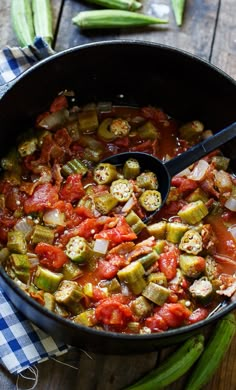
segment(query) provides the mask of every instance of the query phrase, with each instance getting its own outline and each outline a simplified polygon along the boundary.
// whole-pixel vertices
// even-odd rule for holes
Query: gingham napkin
[[[68,347],[60,341],[54,339],[33,324],[28,320],[14,307],[0,287],[0,363],[11,373],[17,374],[37,363],[47,360],[50,357],[56,357],[68,351]],[[42,38],[36,38],[33,46],[22,48],[15,47],[11,48],[7,47],[0,51],[0,85],[11,81],[28,68],[41,59],[53,54],[53,51]]]

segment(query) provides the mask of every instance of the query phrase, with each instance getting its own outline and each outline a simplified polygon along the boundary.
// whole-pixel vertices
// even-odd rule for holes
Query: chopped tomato
[[[153,315],[155,316],[149,317],[145,320],[145,326],[146,326],[154,332],[159,332],[164,331],[168,329],[168,325],[164,318],[157,314]]]
[[[188,324],[192,324],[200,321],[204,319],[208,316],[209,312],[209,309],[201,307],[202,308],[198,308],[191,313],[189,317],[187,322]]]
[[[55,112],[68,107],[68,105],[67,98],[63,95],[59,95],[61,96],[57,96],[53,101],[50,107],[50,112]]]
[[[58,199],[58,194],[57,190],[53,185],[49,183],[44,183],[46,184],[39,185],[35,190],[32,196],[31,196],[27,199],[26,200],[24,204],[24,211],[28,214],[35,212],[42,211],[47,208],[50,208]]]
[[[179,257],[179,252],[177,248],[175,248],[173,249],[168,251],[160,254],[159,263],[160,271],[164,273],[168,281],[174,278],[176,274],[177,265],[178,255]]]
[[[180,193],[185,194],[186,192],[190,192],[195,190],[198,186],[198,183],[195,181],[191,179],[185,178],[186,177],[175,176],[173,179],[172,177],[171,184],[174,186],[178,188]]]
[[[119,302],[118,302],[112,298],[108,298],[98,305],[95,311],[95,314],[97,321],[104,323],[103,324],[115,326],[125,326],[127,322],[132,320],[133,315],[131,309],[126,305]]]
[[[72,142],[72,139],[69,134],[66,128],[62,128],[62,129],[57,130],[54,136],[54,138],[57,144],[62,147],[64,148],[64,150],[69,152],[69,148]]]
[[[77,201],[82,198],[85,194],[85,192],[81,179],[82,179],[82,175],[78,174],[73,174],[68,176],[65,183],[62,187],[60,191],[60,198],[68,202],[72,202]]]
[[[97,234],[95,236],[96,240],[98,238],[103,238],[107,240],[111,241],[111,243],[116,244],[126,241],[131,241],[137,238],[137,236],[136,235],[128,224],[123,216],[121,216],[118,220],[118,222],[116,226],[112,228],[103,230]]]
[[[59,269],[60,268],[69,260],[63,250],[58,247],[45,243],[41,242],[40,244],[39,242],[35,248],[35,252],[38,256],[39,254],[40,262],[41,263],[45,265],[49,268]]]
[[[236,243],[231,233],[227,228],[221,216],[217,215],[215,215],[207,218],[207,220],[210,224],[217,238],[215,245],[217,254],[228,256],[234,260],[236,260]]]
[[[125,137],[119,138],[114,141],[115,145],[119,146],[120,147],[125,147],[125,148],[129,146],[129,142],[130,138],[127,136]]]
[[[102,280],[103,279],[110,279],[116,276],[117,272],[121,268],[128,264],[127,263],[125,257],[123,256],[112,254],[114,255],[108,255],[105,260],[100,260],[98,264],[98,273]]]
[[[156,310],[156,313],[163,318],[170,328],[175,328],[181,326],[189,317],[191,313],[192,312],[183,305],[184,304],[178,303],[165,303],[164,305]]]

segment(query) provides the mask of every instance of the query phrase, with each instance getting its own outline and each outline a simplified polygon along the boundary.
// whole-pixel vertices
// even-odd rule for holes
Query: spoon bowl
[[[158,181],[158,190],[161,194],[162,203],[160,207],[154,211],[148,214],[148,216],[144,218],[144,222],[146,222],[152,218],[161,208],[165,203],[169,193],[171,184],[171,178],[197,161],[211,152],[222,146],[236,136],[236,122],[235,122],[214,135],[195,145],[187,151],[168,161],[164,162],[160,160],[156,157],[150,154],[141,152],[126,152],[118,154],[106,158],[101,162],[106,162],[119,167],[123,166],[129,158],[134,158],[140,163],[141,172],[147,171],[151,171],[156,174]]]

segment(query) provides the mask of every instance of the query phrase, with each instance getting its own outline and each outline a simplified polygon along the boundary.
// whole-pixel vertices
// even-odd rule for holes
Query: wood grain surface
[[[170,22],[168,27],[130,29],[93,32],[82,32],[70,21],[80,10],[96,8],[95,6],[87,5],[85,1],[73,0],[52,0],[55,37],[55,50],[59,51],[89,42],[121,38],[128,39],[136,39],[161,43],[182,49],[211,62],[236,80],[236,0],[187,0],[184,22],[181,28],[176,26],[172,10],[170,9],[169,16]],[[167,355],[172,352],[172,348],[165,349],[159,352],[124,356],[89,354],[76,348],[71,348],[69,352],[56,360],[50,360],[38,365],[39,372],[37,390],[77,389],[82,390],[120,390],[140,377],[154,367]],[[232,342],[223,362],[214,376],[203,390],[236,390],[236,337]],[[0,47],[17,45],[17,41],[11,26],[10,8],[11,0],[0,0]],[[17,377],[8,373],[5,369],[0,367],[0,389],[7,390],[16,389]],[[170,0],[143,0],[143,7],[142,12],[154,15],[159,5],[170,6]],[[26,389],[32,387],[32,382],[19,377],[18,389]],[[184,378],[167,388],[173,390],[184,390]]]

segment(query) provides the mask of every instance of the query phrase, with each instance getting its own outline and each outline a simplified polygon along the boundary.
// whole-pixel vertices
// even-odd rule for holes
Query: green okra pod
[[[184,12],[185,6],[185,0],[172,0],[172,6],[174,13],[177,25],[180,26],[182,25]]]
[[[142,6],[142,5],[139,1],[133,0],[86,0],[90,3],[91,3],[110,9],[117,9],[133,11],[139,10]]]
[[[11,16],[13,28],[17,37],[18,42],[22,46],[33,45],[34,35],[34,31],[33,18],[31,4],[29,0],[12,0],[11,5]]]
[[[50,0],[32,0],[33,19],[34,23],[35,32],[36,36],[39,36],[45,39],[49,45],[51,45],[53,40],[52,12]]]
[[[133,27],[149,25],[154,24],[165,24],[169,21],[165,19],[161,19],[146,15],[140,13],[122,10],[93,10],[91,11],[82,11],[76,16],[72,19],[73,23],[82,29],[116,28],[129,27]]]

